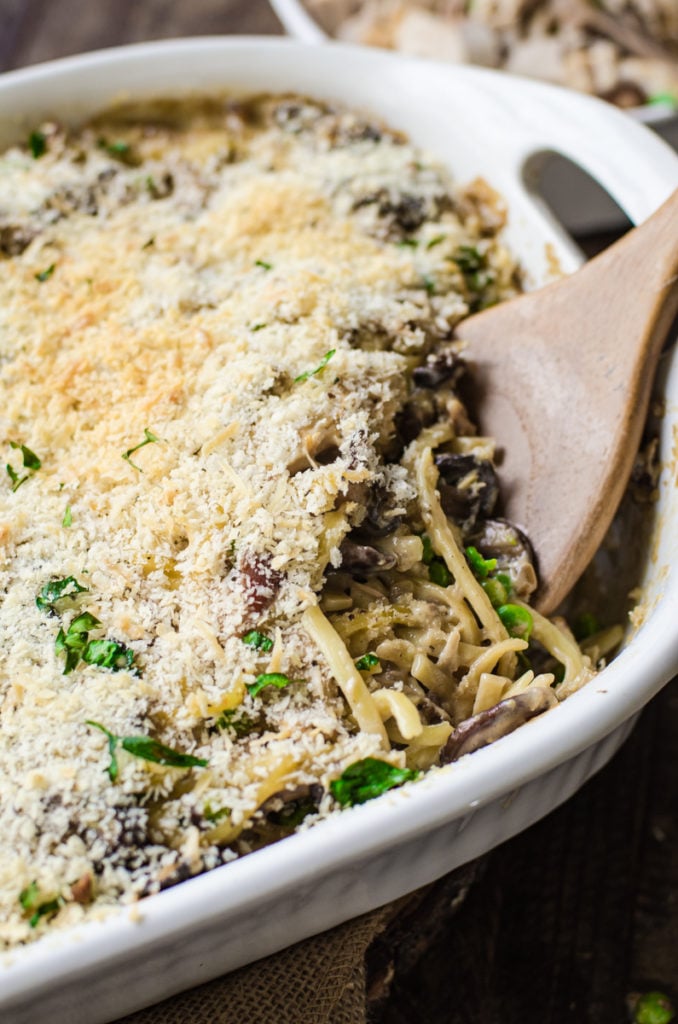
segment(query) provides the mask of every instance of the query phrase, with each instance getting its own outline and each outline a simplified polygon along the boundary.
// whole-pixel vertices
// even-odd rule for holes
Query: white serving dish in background
[[[666,411],[662,439],[664,465],[659,502],[644,575],[644,622],[616,659],[596,680],[563,704],[509,736],[410,787],[393,792],[277,844],[113,914],[104,921],[46,935],[31,946],[0,955],[0,1020],[5,1024],[100,1024],[214,977],[373,908],[429,882],[519,832],[565,800],[611,757],[631,728],[636,713],[678,669],[676,611],[678,601],[678,491],[671,459],[672,431],[678,430],[678,357],[664,360]],[[0,76],[0,146],[20,138],[45,116],[73,121],[94,113],[115,99],[221,91],[296,91],[365,109],[409,133],[415,143],[436,153],[462,181],[481,174],[505,196],[511,213],[506,240],[518,252],[535,285],[546,279],[555,257],[566,271],[576,268],[580,255],[526,185],[524,169],[540,152],[556,150],[576,159],[606,188],[634,222],[646,218],[678,185],[678,157],[648,130],[603,103],[562,90],[492,72],[421,61],[384,52],[338,46],[309,47],[288,40],[239,38],[180,40],[102,51]]]
[[[540,166],[540,192],[552,208],[557,211],[561,222],[571,234],[583,235],[623,229],[627,225],[616,204],[604,190],[556,155],[546,155]],[[271,5],[285,29],[293,37],[305,43],[316,44],[328,42],[330,37],[309,12],[303,0],[270,0]],[[678,151],[678,114],[662,106],[647,105],[627,111],[627,116],[650,126],[662,138]]]

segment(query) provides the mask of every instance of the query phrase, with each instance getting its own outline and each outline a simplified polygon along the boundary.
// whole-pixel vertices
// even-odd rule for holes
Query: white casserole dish
[[[565,800],[611,757],[631,728],[635,714],[678,669],[675,609],[678,604],[678,492],[673,438],[678,430],[678,359],[673,354],[663,366],[666,407],[662,440],[663,469],[659,503],[644,576],[644,622],[603,675],[563,704],[509,736],[413,786],[351,810],[319,826],[109,916],[105,921],[46,936],[31,946],[0,956],[0,1018],[4,1024],[94,1024],[111,1020],[260,957],[377,906],[430,881],[517,833]],[[530,194],[525,170],[539,154],[555,150],[577,160],[610,192],[634,222],[646,218],[678,184],[678,157],[649,131],[603,103],[556,89],[492,73],[334,45],[319,48],[277,39],[208,39],[165,42],[105,51],[7,74],[0,81],[0,146],[16,140],[45,116],[77,121],[116,99],[213,91],[298,91],[370,110],[446,161],[461,181],[482,173],[506,198],[511,212],[506,241],[520,254],[534,284],[546,280],[555,256],[566,271],[576,268],[579,253]]]

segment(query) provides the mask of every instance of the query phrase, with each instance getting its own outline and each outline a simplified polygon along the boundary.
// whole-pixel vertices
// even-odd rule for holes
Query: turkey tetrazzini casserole
[[[465,370],[451,333],[467,313],[514,294],[520,285],[516,262],[497,239],[505,216],[498,196],[481,180],[459,189],[441,168],[383,125],[297,97],[262,97],[250,100],[155,105],[144,112],[121,109],[74,133],[46,123],[0,159],[0,435],[4,448],[0,503],[2,593],[0,607],[0,945],[8,946],[151,893],[418,777],[507,733],[582,685],[612,638],[593,639],[585,656],[565,625],[548,621],[527,607],[537,579],[527,538],[498,515],[492,439],[477,436],[455,391]]]

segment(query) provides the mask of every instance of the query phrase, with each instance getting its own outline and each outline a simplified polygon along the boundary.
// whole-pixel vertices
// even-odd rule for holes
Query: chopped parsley
[[[259,259],[255,260],[255,266],[261,267],[263,269],[267,271],[272,269],[273,265],[269,262]]]
[[[48,280],[53,274],[57,265],[53,263],[41,271],[35,273],[34,278],[39,282],[44,282]]]
[[[418,777],[419,773],[408,769],[401,769],[381,760],[368,757],[349,766],[338,779],[331,782],[329,791],[342,806],[361,804]]]
[[[376,668],[380,668],[380,661],[376,654],[369,652],[355,661],[356,668],[360,671],[370,671]]]
[[[153,443],[159,443],[160,439],[153,434],[148,428],[144,429],[145,440],[123,453],[122,458],[130,464],[134,468],[140,472],[144,471],[132,461],[131,457],[133,454],[147,445]]]
[[[19,902],[24,910],[32,910],[39,898],[39,888],[35,880],[22,890],[19,896]]]
[[[446,235],[441,234],[432,238],[426,245],[426,249],[429,250],[440,244],[446,240]]]
[[[494,274],[487,264],[487,257],[476,248],[472,246],[463,245],[458,247],[454,254],[453,258],[462,274],[468,288],[475,293],[481,293],[494,279]]]
[[[47,149],[47,142],[45,134],[39,130],[35,130],[30,133],[28,140],[28,146],[31,152],[33,159],[38,159],[46,153]]]
[[[62,520],[62,526],[67,528],[71,527],[72,523],[72,512],[70,504],[66,506]]]
[[[245,685],[251,697],[256,697],[266,686],[273,686],[281,690],[293,681],[285,674],[281,673],[265,673],[258,675],[254,683]]]
[[[274,645],[272,640],[264,634],[256,630],[251,630],[241,638],[243,643],[249,646],[267,653],[271,651]]]
[[[419,244],[419,240],[412,238],[406,238],[396,243],[399,248],[417,248]]]
[[[91,630],[101,626],[101,622],[89,612],[84,612],[72,620],[66,632],[60,628],[55,641],[55,649],[58,654],[65,654],[65,662],[64,675],[69,674],[77,667],[81,660],[87,664],[109,669],[114,672],[134,669],[134,652],[118,640],[90,639],[88,634]]]
[[[268,325],[264,322],[254,324],[251,328],[252,332],[257,332],[265,328]]]
[[[59,601],[73,598],[82,593],[88,592],[88,588],[83,586],[71,575],[61,579],[53,579],[44,584],[39,594],[36,598],[36,604],[39,610],[50,613],[56,613],[56,605]]]
[[[12,449],[21,451],[22,455],[23,466],[28,472],[21,477],[10,464],[6,464],[6,471],[12,484],[12,491],[16,492],[20,486],[28,480],[32,474],[41,468],[42,463],[40,459],[34,452],[24,445],[10,440],[9,444]]]
[[[465,245],[461,245],[456,250],[454,256],[454,260],[464,275],[475,273],[484,267],[485,261],[484,256],[479,253],[476,247]]]
[[[135,757],[165,766],[181,768],[200,767],[206,767],[209,762],[205,759],[196,757],[179,752],[147,736],[136,736],[120,737],[113,733],[100,723],[87,719],[86,724],[96,728],[103,732],[107,736],[110,759],[110,763],[106,769],[112,782],[116,782],[119,772],[119,768],[117,760],[117,749],[120,747]]]
[[[519,605],[511,604],[505,604],[497,607],[497,613],[510,636],[529,641],[533,630],[534,622],[533,618],[528,609]]]
[[[294,383],[302,382],[320,373],[335,354],[336,350],[331,348],[323,357],[317,367],[301,374],[294,378]]]
[[[115,640],[96,639],[88,641],[82,653],[82,659],[89,664],[117,671],[134,668],[134,652],[123,643]]]
[[[230,807],[224,807],[217,810],[213,810],[210,804],[206,803],[203,810],[203,815],[206,820],[212,823],[216,823],[223,818],[231,815],[232,811]]]
[[[144,250],[148,249],[154,245],[155,243],[155,236],[151,236],[144,244],[141,249]]]
[[[214,727],[210,729],[211,732],[218,731],[225,729],[232,729],[237,737],[242,737],[247,735],[255,729],[257,724],[253,719],[242,713],[238,713],[240,709],[234,709],[222,713],[217,719]]]
[[[41,895],[37,882],[33,880],[19,895],[19,901],[23,910],[31,915],[28,923],[31,928],[35,928],[43,917],[56,913],[66,901],[60,896],[41,901]]]
[[[428,295],[433,295],[436,291],[436,281],[432,276],[428,275],[424,275],[422,281],[424,287]]]
[[[115,139],[111,141],[103,137],[98,140],[98,147],[112,157],[129,166],[134,166],[138,164],[139,160],[135,154],[131,145],[124,140],[119,139]]]

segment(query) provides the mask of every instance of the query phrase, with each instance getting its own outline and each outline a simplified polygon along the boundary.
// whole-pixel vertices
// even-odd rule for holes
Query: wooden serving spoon
[[[473,371],[473,386],[482,433],[494,436],[504,453],[500,469],[506,517],[527,533],[537,553],[540,581],[535,607],[546,614],[554,610],[588,565],[608,528],[628,482],[646,418],[654,372],[668,331],[678,310],[678,189],[650,218],[568,277],[473,316],[459,325],[458,336],[468,344],[465,354]]]

